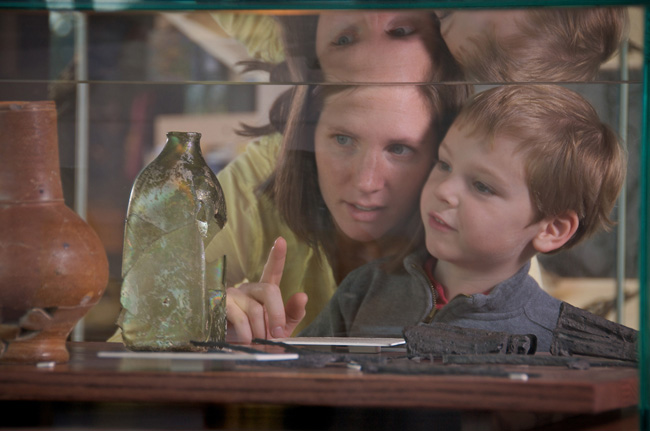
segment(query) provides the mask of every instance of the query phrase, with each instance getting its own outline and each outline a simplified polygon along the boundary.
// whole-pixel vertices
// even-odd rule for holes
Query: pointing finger
[[[286,255],[287,247],[285,239],[281,237],[278,237],[275,242],[273,247],[271,249],[260,280],[260,283],[265,283],[274,284],[279,286],[282,276]]]

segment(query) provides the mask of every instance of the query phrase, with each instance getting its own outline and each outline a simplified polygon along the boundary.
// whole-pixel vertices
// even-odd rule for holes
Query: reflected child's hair
[[[455,123],[460,127],[467,127],[471,136],[481,135],[488,146],[501,137],[507,137],[518,142],[517,150],[523,154],[526,180],[536,217],[533,223],[547,217],[560,215],[568,211],[575,211],[579,219],[579,226],[575,234],[561,249],[569,248],[601,229],[607,229],[613,225],[610,215],[621,189],[626,173],[626,155],[614,132],[602,122],[594,108],[582,96],[561,85],[506,85],[481,92],[461,111]]]
[[[461,64],[467,79],[484,82],[579,81],[590,81],[595,78],[602,64],[612,57],[619,47],[626,33],[628,22],[627,8],[603,8],[599,7],[573,8],[549,8],[525,10],[526,19],[516,23],[519,29],[517,34],[498,38],[494,31],[487,31],[484,38],[474,38],[470,49],[458,56],[457,61]]]

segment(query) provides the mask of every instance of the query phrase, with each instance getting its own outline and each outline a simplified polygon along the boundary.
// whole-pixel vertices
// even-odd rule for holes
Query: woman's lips
[[[364,222],[371,222],[377,220],[384,208],[383,206],[369,205],[365,205],[354,203],[345,202],[345,205],[350,215],[354,220]]]

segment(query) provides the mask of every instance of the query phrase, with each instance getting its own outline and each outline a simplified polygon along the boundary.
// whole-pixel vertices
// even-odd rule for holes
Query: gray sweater
[[[514,276],[495,286],[489,294],[476,294],[469,296],[457,296],[441,309],[435,312],[434,303],[436,294],[423,268],[423,264],[429,256],[424,251],[410,255],[404,259],[405,272],[387,274],[381,267],[381,261],[369,263],[350,273],[341,284],[328,304],[311,324],[301,332],[301,336],[402,337],[402,329],[407,326],[429,321],[446,323],[462,327],[505,332],[513,334],[533,334],[537,336],[537,351],[548,352],[558,317],[561,301],[544,292],[528,274],[530,264],[525,265]]]

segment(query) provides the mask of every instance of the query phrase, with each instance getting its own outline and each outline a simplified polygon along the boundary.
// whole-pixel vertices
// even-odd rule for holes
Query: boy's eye
[[[353,35],[349,34],[341,34],[331,43],[336,46],[341,46],[348,45],[354,42],[354,38]]]
[[[493,195],[494,191],[488,186],[481,182],[478,181],[474,183],[475,190],[476,189],[479,193],[484,194]]]
[[[352,138],[348,136],[344,135],[336,135],[335,138],[338,144],[342,146],[348,146],[352,144]]]
[[[451,167],[445,162],[440,160],[437,160],[435,167],[440,170],[448,172],[451,171]]]
[[[388,30],[388,34],[395,37],[403,37],[408,36],[414,33],[415,33],[415,28],[408,26],[402,26],[392,29]]]

